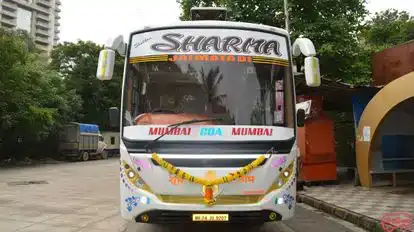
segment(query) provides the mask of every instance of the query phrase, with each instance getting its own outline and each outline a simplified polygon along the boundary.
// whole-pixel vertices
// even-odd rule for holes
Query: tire
[[[103,159],[108,159],[108,153],[105,149],[103,152],[102,150],[101,157]]]
[[[87,152],[83,152],[81,156],[81,160],[84,161],[88,161],[90,157],[89,158],[89,153]]]

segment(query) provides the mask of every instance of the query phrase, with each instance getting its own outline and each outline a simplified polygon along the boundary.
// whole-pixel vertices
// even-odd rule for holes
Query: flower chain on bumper
[[[159,165],[165,169],[171,174],[175,175],[180,178],[186,180],[190,182],[199,184],[204,186],[205,190],[204,201],[206,205],[211,206],[214,204],[215,200],[213,196],[213,186],[217,185],[231,182],[245,175],[253,170],[263,163],[266,158],[264,155],[262,155],[252,162],[244,167],[234,172],[231,172],[224,176],[213,180],[208,180],[193,176],[182,170],[176,167],[164,160],[155,153],[152,154],[152,159],[156,161]]]

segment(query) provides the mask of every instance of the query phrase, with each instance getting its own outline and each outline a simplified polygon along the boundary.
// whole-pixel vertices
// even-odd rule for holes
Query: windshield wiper
[[[203,122],[214,121],[224,121],[224,119],[222,118],[209,118],[207,119],[198,119],[189,120],[177,123],[171,124],[166,127],[170,129],[168,129],[162,134],[158,137],[153,140],[148,142],[144,147],[147,153],[149,153],[149,151],[151,151],[152,146],[160,139],[166,135],[168,135],[170,131],[174,129],[179,127],[179,126],[191,124]]]

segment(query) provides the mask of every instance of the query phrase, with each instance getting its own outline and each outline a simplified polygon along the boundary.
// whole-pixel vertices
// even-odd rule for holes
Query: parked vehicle
[[[126,57],[122,93],[121,112],[114,106],[109,111],[111,125],[120,128],[120,171],[121,215],[125,219],[141,223],[188,223],[209,222],[261,224],[267,222],[291,219],[294,215],[296,194],[297,138],[297,128],[303,126],[306,112],[301,108],[296,112],[292,56],[305,55],[305,78],[308,86],[316,87],[320,85],[319,65],[314,46],[308,38],[298,38],[292,46],[288,31],[279,28],[249,23],[223,21],[207,17],[200,21],[187,21],[170,25],[143,29],[131,33],[127,45],[120,35],[100,53],[97,76],[101,80],[112,79],[116,51]],[[196,20],[203,15],[223,15],[223,9],[200,8],[193,11]]]
[[[105,149],[108,155],[108,156],[112,156],[119,155],[120,142],[119,133],[120,132],[103,131],[102,134],[103,138],[103,142],[107,145]]]
[[[72,159],[86,161],[92,158],[99,157],[103,159],[107,158],[106,146],[107,146],[102,135],[100,133],[98,125],[90,124],[86,124],[73,122],[64,126],[64,127],[60,134],[60,141],[59,148],[61,157],[65,159]]]

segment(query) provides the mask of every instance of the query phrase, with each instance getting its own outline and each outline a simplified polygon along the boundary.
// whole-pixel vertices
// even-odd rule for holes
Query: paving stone
[[[75,227],[57,226],[42,224],[36,224],[34,225],[17,230],[16,232],[74,232],[79,230],[80,229]]]

